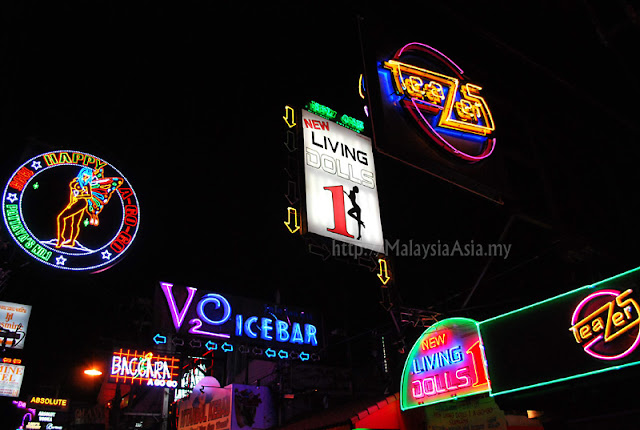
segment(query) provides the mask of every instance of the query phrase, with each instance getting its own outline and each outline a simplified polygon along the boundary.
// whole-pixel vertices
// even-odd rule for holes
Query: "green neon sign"
[[[335,110],[314,101],[310,101],[307,108],[310,112],[322,117],[333,121],[336,120],[338,114]],[[364,130],[364,122],[343,113],[340,117],[337,123],[342,126],[350,129],[358,133],[362,133]]]
[[[640,364],[640,277],[639,267],[591,285],[585,286],[481,322],[478,325],[484,344],[491,384],[491,395],[495,396],[542,387],[633,366]]]

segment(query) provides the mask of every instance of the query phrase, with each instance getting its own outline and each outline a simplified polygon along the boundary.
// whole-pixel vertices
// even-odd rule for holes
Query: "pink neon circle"
[[[472,155],[458,149],[452,145],[433,128],[426,119],[416,104],[415,98],[410,98],[415,109],[419,114],[422,121],[418,121],[414,114],[416,121],[427,134],[435,140],[437,144],[449,152],[467,161],[475,162],[480,161],[490,156],[494,152],[496,138],[488,139],[485,147],[479,155]],[[411,42],[399,49],[392,58],[397,61],[404,53],[411,52],[422,52],[433,56],[444,64],[455,74],[458,79],[463,80],[463,71],[459,66],[443,53],[428,45],[416,42]]]
[[[603,335],[597,337],[584,346],[584,351],[593,357],[604,360],[615,360],[623,358],[631,354],[640,343],[640,330],[639,330],[635,340],[631,346],[624,352],[615,356],[606,356],[593,351],[590,348],[602,339]],[[571,321],[571,325],[573,326],[577,323],[579,315],[585,305],[595,298],[601,296],[610,295],[617,298],[620,294],[620,291],[614,290],[601,290],[588,296],[580,302],[574,311]]]
[[[441,52],[434,48],[428,45],[416,42],[412,42],[407,44],[397,51],[393,58],[394,60],[398,60],[401,55],[406,52],[410,52],[414,51],[425,52],[437,58],[442,61],[456,74],[459,79],[463,79],[463,70],[455,63],[451,59]]]

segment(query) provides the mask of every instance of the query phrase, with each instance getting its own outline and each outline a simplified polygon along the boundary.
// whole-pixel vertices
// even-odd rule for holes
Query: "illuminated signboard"
[[[486,75],[488,68],[495,66],[477,54],[485,48],[473,34],[473,29],[466,30],[473,43],[457,43],[446,37],[456,17],[433,12],[439,19],[425,27],[412,25],[405,20],[383,19],[374,16],[364,17],[363,26],[364,36],[362,40],[366,93],[371,123],[374,130],[374,145],[379,152],[445,181],[501,204],[505,194],[511,191],[505,177],[504,157],[507,152],[504,148],[511,145],[502,145],[496,138],[496,131],[500,131],[498,117],[504,117],[504,112],[496,102],[495,91],[500,90]]]
[[[69,399],[33,396],[31,396],[28,402],[28,405],[35,408],[45,410],[49,410],[68,411]]]
[[[383,63],[383,67],[391,72],[390,78],[397,98],[395,101],[407,111],[430,140],[452,155],[468,162],[477,162],[491,155],[495,145],[495,139],[492,135],[495,127],[491,113],[485,99],[480,96],[481,86],[466,82],[461,68],[445,55],[430,46],[420,43],[410,43],[397,50],[393,57]],[[423,58],[439,63],[444,73],[418,66]]]
[[[640,267],[594,284],[583,287],[479,323],[480,330],[485,346],[493,395],[497,395],[534,388],[640,364],[640,353],[637,348],[640,340]],[[546,345],[553,345],[553,359],[542,359]]]
[[[489,391],[490,387],[483,355],[483,347],[479,334],[476,321],[465,318],[451,318],[439,322],[428,328],[418,339],[412,348],[407,358],[402,375],[400,397],[400,408],[404,410],[455,399]]]
[[[121,349],[114,353],[111,360],[110,373],[110,381],[134,385],[145,385],[149,386],[173,388],[177,387],[178,383],[179,360],[175,357],[164,355],[155,355],[151,352],[142,352]]]
[[[28,324],[32,306],[0,301],[0,346],[4,346],[17,349],[23,349],[24,347]]]
[[[232,387],[220,388],[216,380],[211,377],[206,377],[198,384],[188,397],[181,399],[178,405],[179,410],[177,424],[177,429],[182,430],[198,430],[201,428],[206,428],[226,430],[231,429],[231,416],[233,412],[233,396]]]
[[[383,238],[377,188],[377,183],[371,139],[324,117],[302,109],[302,124],[304,147],[304,160],[307,230],[312,233],[383,253]],[[354,129],[353,122],[342,119],[343,124],[351,124]]]
[[[263,304],[245,299],[239,299],[191,287],[174,287],[172,283],[161,282],[160,286],[162,293],[161,306],[169,317],[175,332],[206,338],[216,342],[230,342],[234,340],[244,340],[264,345],[285,348],[310,348],[317,347],[319,343],[318,327],[312,314],[307,312],[280,306]]]
[[[2,210],[6,226],[16,242],[28,255],[45,264],[58,269],[98,272],[107,268],[119,261],[134,240],[139,227],[139,206],[135,192],[129,182],[114,166],[94,155],[71,150],[43,153],[27,161],[12,174],[5,188],[2,199]]]
[[[19,396],[24,374],[25,367],[21,365],[11,364],[3,361],[0,365],[0,396],[15,397]]]

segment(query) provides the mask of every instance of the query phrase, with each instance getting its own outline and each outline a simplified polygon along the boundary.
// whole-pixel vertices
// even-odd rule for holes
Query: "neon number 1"
[[[344,193],[343,186],[332,186],[330,187],[324,187],[324,189],[330,191],[332,194],[334,221],[334,228],[327,228],[328,231],[342,235],[350,238],[354,238],[354,236],[348,233],[346,226],[346,217],[344,199]]]
[[[482,354],[480,347],[480,341],[477,341],[465,352],[470,355],[472,359],[474,367],[476,377],[476,381],[473,385],[473,387],[483,385],[488,383],[488,381],[484,369]]]

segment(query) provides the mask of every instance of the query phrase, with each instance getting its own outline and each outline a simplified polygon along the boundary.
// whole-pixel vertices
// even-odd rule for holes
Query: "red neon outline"
[[[440,134],[436,132],[423,115],[421,111],[416,104],[413,98],[411,98],[411,102],[423,121],[419,121],[411,108],[407,109],[420,126],[431,138],[435,140],[437,144],[449,152],[467,161],[479,161],[491,155],[495,147],[495,138],[488,139],[484,149],[479,155],[475,156],[471,155],[459,150],[453,146],[443,138],[442,138]],[[424,127],[425,124],[428,127]]]
[[[417,51],[427,53],[435,57],[446,64],[456,75],[460,80],[463,80],[463,70],[459,66],[443,53],[428,45],[416,42],[412,42],[407,44],[401,48],[397,51],[393,58],[395,60],[399,60],[399,57],[406,51],[410,52],[413,51]]]

